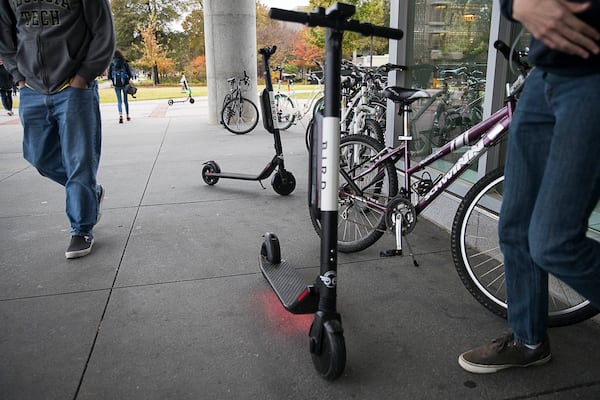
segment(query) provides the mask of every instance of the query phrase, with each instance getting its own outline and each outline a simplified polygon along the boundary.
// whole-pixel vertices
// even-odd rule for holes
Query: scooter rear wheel
[[[276,193],[281,194],[279,195],[285,196],[290,194],[294,191],[296,184],[295,178],[291,172],[287,171],[277,171],[272,180],[272,186]],[[285,182],[284,184],[283,174],[285,174]]]

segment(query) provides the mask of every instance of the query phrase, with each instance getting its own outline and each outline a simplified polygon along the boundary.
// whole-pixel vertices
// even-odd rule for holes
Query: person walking
[[[569,285],[592,303],[595,307],[600,308],[600,243],[586,236],[589,218],[598,203],[600,192],[600,112],[600,0],[573,2],[562,0],[501,0],[503,15],[519,22],[533,35],[528,59],[536,66],[527,79],[510,126],[503,196],[499,225],[500,246],[504,255],[508,317],[511,332],[487,344],[461,354],[458,361],[461,367],[472,373],[491,373],[513,367],[525,367],[544,364],[551,359],[550,341],[547,332],[548,302],[548,273],[552,274]]]
[[[127,87],[132,76],[132,73],[129,65],[123,54],[119,49],[114,52],[114,57],[109,66],[108,75],[112,81],[113,86],[117,97],[117,105],[119,116],[119,123],[123,123],[123,103],[124,103],[127,122],[131,120],[129,110]]]
[[[23,127],[23,157],[36,168],[40,174],[64,186],[66,197],[66,212],[70,225],[70,241],[65,253],[67,259],[82,257],[90,253],[94,242],[93,229],[100,217],[104,190],[96,181],[101,151],[101,124],[98,88],[95,78],[107,69],[115,48],[115,30],[109,0],[71,0],[67,2],[39,2],[0,0],[0,56],[20,90],[19,116]]]
[[[2,105],[7,112],[10,117],[14,114],[12,109],[13,105],[13,101],[12,96],[14,83],[11,74],[8,72],[3,64],[3,62],[0,58],[0,98]]]

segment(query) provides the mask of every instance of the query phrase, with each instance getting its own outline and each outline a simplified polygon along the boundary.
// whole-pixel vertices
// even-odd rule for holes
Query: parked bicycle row
[[[437,88],[427,89],[428,96],[413,104],[410,124],[414,139],[411,143],[411,151],[413,155],[425,155],[481,120],[483,95],[485,80],[480,70],[464,66],[452,69],[442,69],[433,67],[432,80]],[[407,70],[406,67],[390,64],[374,67],[364,67],[343,59],[342,64],[342,100],[341,135],[365,134],[374,138],[383,144],[386,125],[386,115],[387,103],[383,91],[387,85],[388,72],[395,69]],[[324,88],[322,78],[323,74],[311,73],[311,80],[318,82],[304,100],[300,100],[295,88],[296,75],[285,73],[283,67],[275,67],[277,82],[274,98],[277,114],[278,128],[283,131],[300,122],[307,116],[311,119],[316,111],[323,107]],[[221,114],[221,121],[225,128],[236,134],[244,134],[256,128],[259,116],[257,107],[243,92],[248,88],[249,78],[244,70],[242,78],[233,77],[229,79],[230,89],[224,99]],[[323,67],[321,63],[315,62],[322,72]],[[310,141],[307,132],[306,143],[308,148]]]
[[[340,170],[338,238],[339,251],[348,252],[360,251],[374,244],[385,232],[396,235],[396,248],[384,251],[383,255],[401,254],[403,239],[408,246],[407,236],[415,227],[420,213],[463,172],[491,147],[496,145],[505,136],[511,117],[528,70],[523,53],[514,53],[521,72],[510,88],[505,107],[484,121],[481,117],[481,96],[485,81],[479,72],[462,67],[437,71],[439,89],[387,87],[388,71],[405,67],[389,64],[374,68],[361,67],[346,61],[342,62],[340,133]],[[506,317],[506,305],[502,258],[498,247],[497,224],[502,195],[503,172],[501,168],[481,178],[465,196],[457,211],[451,232],[453,257],[460,277],[472,295],[493,313]],[[323,86],[321,80],[311,93],[309,102],[300,106],[294,87],[295,74],[285,74],[281,68],[274,68],[279,77],[274,97],[280,131],[286,129],[309,114],[306,144],[310,148],[313,121],[323,106]],[[557,295],[550,308],[550,325],[570,324],[588,318],[597,312],[586,299],[577,295],[553,277],[550,283]],[[244,116],[250,115],[244,133],[254,128],[258,117],[256,106],[242,95],[242,85],[247,85],[249,79],[245,73],[242,79],[230,79],[231,88],[223,108],[223,122],[227,128],[243,125]],[[383,144],[387,99],[392,101],[408,130],[397,147],[387,147]],[[446,174],[433,179],[425,171],[431,164],[461,148],[466,149]],[[423,129],[417,125],[425,111],[435,104],[435,113],[429,129]],[[424,154],[434,146],[440,150],[414,163],[411,156]],[[311,211],[311,218],[316,231],[320,234],[319,214]]]

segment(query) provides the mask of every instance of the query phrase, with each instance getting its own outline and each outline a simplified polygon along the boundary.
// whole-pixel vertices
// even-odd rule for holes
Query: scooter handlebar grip
[[[362,32],[361,33],[371,36],[381,37],[390,39],[399,40],[403,39],[403,31],[398,29],[368,24],[368,29],[366,33]]]
[[[283,21],[294,22],[305,24],[309,21],[309,15],[306,13],[299,12],[282,9],[276,8],[270,8],[268,14],[271,19],[279,20]]]

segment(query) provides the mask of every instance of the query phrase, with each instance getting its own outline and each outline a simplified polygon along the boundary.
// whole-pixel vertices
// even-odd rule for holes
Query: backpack
[[[126,64],[125,60],[120,58],[116,58],[112,63],[112,74],[111,79],[113,83],[113,86],[117,87],[121,87],[126,86],[129,82],[129,76],[127,72]]]

